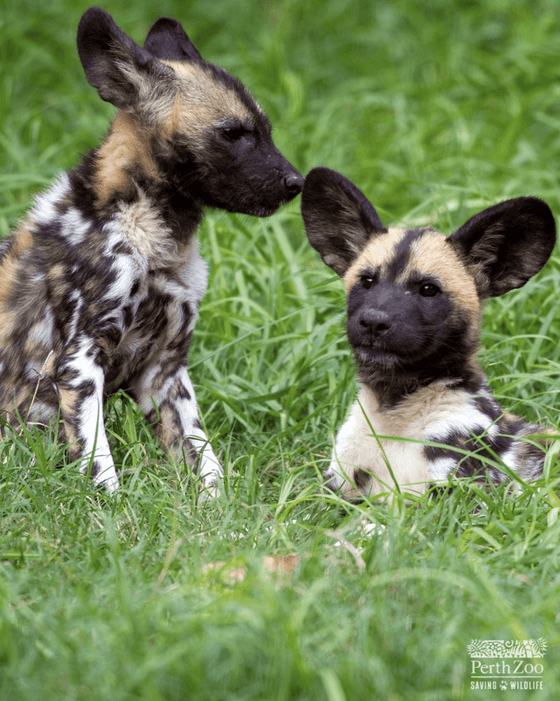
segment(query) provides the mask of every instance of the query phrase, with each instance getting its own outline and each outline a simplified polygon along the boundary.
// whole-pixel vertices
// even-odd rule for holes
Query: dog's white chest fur
[[[477,408],[473,395],[461,390],[450,389],[448,382],[437,382],[416,392],[392,410],[380,410],[376,396],[368,387],[362,386],[357,400],[352,407],[348,418],[339,431],[327,476],[333,489],[340,489],[346,498],[370,496],[394,489],[396,481],[403,491],[423,493],[428,485],[447,480],[456,465],[457,459],[445,457],[430,461],[423,450],[426,442],[442,443],[450,433],[460,434],[467,438],[473,432],[487,431],[493,433],[492,419]]]

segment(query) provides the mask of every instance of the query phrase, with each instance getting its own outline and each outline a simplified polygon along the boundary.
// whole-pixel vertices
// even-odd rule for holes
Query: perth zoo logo
[[[542,637],[537,640],[512,640],[508,641],[500,640],[472,640],[467,650],[471,658],[471,689],[478,690],[499,689],[504,691],[509,690],[542,690],[544,666],[542,661],[546,652],[547,643]]]

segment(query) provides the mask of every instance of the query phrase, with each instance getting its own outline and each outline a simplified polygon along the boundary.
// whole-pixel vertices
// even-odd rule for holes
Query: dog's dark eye
[[[440,288],[436,285],[432,283],[423,283],[420,287],[419,292],[421,296],[428,297],[432,297],[436,295],[440,292]]]
[[[361,278],[361,284],[363,288],[368,289],[369,289],[375,284],[376,280],[373,276],[367,275],[363,275]]]
[[[249,133],[248,129],[241,125],[235,125],[237,126],[224,127],[221,132],[224,139],[230,142],[234,142],[237,141]]]

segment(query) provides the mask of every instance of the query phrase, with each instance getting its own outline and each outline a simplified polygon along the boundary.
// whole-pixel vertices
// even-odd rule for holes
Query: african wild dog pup
[[[306,178],[302,196],[302,211],[308,239],[327,265],[344,279],[348,304],[347,334],[357,362],[361,389],[349,417],[339,432],[326,478],[331,489],[340,489],[347,498],[375,495],[394,487],[392,472],[397,483],[406,490],[422,492],[428,484],[447,480],[448,476],[469,476],[480,472],[499,484],[507,475],[466,453],[475,450],[483,458],[499,457],[505,465],[526,480],[542,474],[544,449],[521,439],[546,431],[504,412],[491,395],[477,358],[482,300],[522,286],[543,267],[552,252],[556,238],[554,217],[546,203],[534,197],[522,197],[503,202],[474,216],[448,238],[430,228],[400,229],[385,228],[372,205],[347,178],[323,167],[313,169]],[[417,441],[442,444],[438,446],[423,445]]]
[[[208,274],[195,237],[204,205],[259,216],[268,216],[302,191],[303,178],[275,147],[267,118],[241,83],[222,69],[204,61],[178,21],[161,17],[150,29],[143,48],[130,39],[101,8],[89,8],[80,21],[77,37],[78,52],[88,81],[119,110],[104,142],[37,199],[34,208],[10,239],[0,246],[0,408],[8,424],[20,418],[47,423],[60,414],[72,457],[81,459],[81,472],[90,470],[94,481],[112,491],[119,485],[101,414],[104,397],[122,387],[135,398],[164,444],[180,458],[196,461],[205,486],[213,485],[222,470],[200,426],[193,387],[187,371],[187,353]]]

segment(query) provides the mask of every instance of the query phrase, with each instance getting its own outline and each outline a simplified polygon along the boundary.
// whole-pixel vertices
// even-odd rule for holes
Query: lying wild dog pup
[[[9,240],[0,246],[0,407],[5,421],[14,425],[19,418],[48,423],[60,415],[73,458],[81,458],[81,472],[91,471],[94,482],[114,491],[119,485],[106,434],[102,415],[104,396],[122,388],[135,398],[164,444],[180,459],[198,463],[198,472],[206,486],[214,484],[222,469],[201,428],[192,384],[187,369],[187,354],[200,303],[206,287],[207,269],[199,254],[195,234],[205,206],[266,217],[300,193],[304,179],[274,146],[268,119],[241,83],[222,69],[204,61],[178,21],[160,17],[149,31],[143,49],[128,37],[102,8],[89,8],[80,21],[77,37],[78,52],[88,81],[119,110],[104,142],[37,199],[34,208]]]
[[[375,495],[395,486],[393,479],[409,491],[421,492],[431,483],[446,481],[449,476],[486,475],[497,484],[508,478],[505,473],[464,452],[471,451],[484,458],[499,457],[505,465],[526,480],[542,474],[544,449],[522,439],[545,431],[503,411],[491,395],[477,358],[482,300],[522,286],[543,267],[552,252],[556,238],[554,217],[546,203],[534,197],[523,197],[502,202],[474,216],[448,238],[430,228],[386,229],[369,201],[347,178],[322,166],[311,171],[305,180],[301,205],[307,236],[326,264],[344,279],[348,308],[347,333],[356,358],[361,389],[349,417],[338,433],[327,477],[329,488],[340,489],[347,498]],[[437,447],[413,441],[443,444]]]

